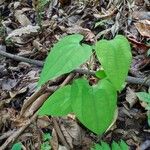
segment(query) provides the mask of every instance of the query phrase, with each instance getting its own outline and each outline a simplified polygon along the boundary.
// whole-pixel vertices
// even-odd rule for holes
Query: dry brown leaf
[[[64,123],[65,121],[64,127],[65,127],[67,132],[68,132],[71,137],[73,141],[73,145],[81,145],[82,139],[84,135],[84,132],[83,131],[76,122],[75,120],[69,118],[65,119],[64,117]]]
[[[49,118],[46,116],[41,116],[43,117],[39,117],[37,121],[37,123],[38,127],[43,129],[44,128],[48,128],[46,127],[50,126],[50,122],[51,122]]]
[[[73,140],[71,136],[67,131],[63,124],[61,124],[60,127],[63,134],[67,142],[72,149],[73,149]]]
[[[20,94],[25,93],[27,91],[27,87],[23,87],[23,88],[16,91],[10,91],[9,93],[11,98],[13,98]]]
[[[149,20],[150,20],[150,12],[140,11],[134,11],[132,14],[132,18],[138,20],[146,20],[144,19]]]
[[[9,34],[6,38],[6,40],[10,38],[24,35],[29,35],[37,33],[40,28],[41,27],[37,26],[28,25],[27,27],[23,27],[18,29],[16,29]]]
[[[51,138],[50,143],[51,145],[53,150],[58,150],[59,145],[58,138],[57,134],[54,128],[53,127],[52,134],[52,140]]]
[[[25,16],[27,15],[24,15],[22,10],[16,10],[14,15],[15,17],[21,25],[25,27],[26,26],[31,25],[31,24],[30,20]]]
[[[69,34],[78,33],[83,35],[86,41],[95,42],[95,37],[94,33],[90,30],[86,28],[82,28],[81,26],[75,25],[75,26],[68,28],[61,27],[62,30],[67,32]]]
[[[136,23],[135,22],[135,26],[139,32],[142,36],[150,38],[150,21],[148,20],[142,20],[140,21]]]
[[[133,106],[137,101],[137,97],[133,89],[132,89],[128,87],[127,86],[126,96],[126,100],[128,103],[130,108],[134,107]]]

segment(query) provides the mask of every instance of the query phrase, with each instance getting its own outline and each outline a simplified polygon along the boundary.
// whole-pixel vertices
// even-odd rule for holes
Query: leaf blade
[[[82,123],[88,128],[97,134],[101,134],[104,133],[111,123],[113,119],[114,114],[116,107],[116,102],[117,96],[116,92],[112,87],[110,82],[105,79],[102,80],[100,84],[95,87],[92,87],[88,85],[87,81],[86,81],[82,79],[79,79],[75,81],[72,86],[71,97],[73,100],[71,104],[73,112],[74,112],[81,122]],[[106,108],[107,105],[107,110]]]
[[[150,103],[150,94],[145,92],[140,92],[136,93],[137,97],[142,101],[149,103]]]
[[[109,79],[113,84],[116,89],[120,91],[121,89],[121,87],[125,80],[126,76],[127,76],[131,61],[131,53],[130,46],[128,40],[123,36],[119,35],[114,38],[114,39],[109,41],[107,40],[100,40],[96,45],[96,53],[99,60],[103,67],[106,74]]]
[[[85,44],[81,45],[80,46],[80,42],[83,38],[83,36],[78,34],[74,34],[76,35],[71,35],[67,36],[62,39],[57,43],[54,46],[46,59],[43,69],[41,73],[40,78],[38,85],[40,86],[46,82],[47,81],[54,78],[66,73],[70,72],[78,67],[88,59],[89,59],[92,53],[92,49],[91,46]]]
[[[70,100],[70,93],[71,89],[70,85],[63,87],[59,89],[46,100],[46,101],[42,106],[38,112],[39,115],[47,115],[60,116],[64,116],[71,112],[72,112],[72,110],[70,106],[71,101]]]

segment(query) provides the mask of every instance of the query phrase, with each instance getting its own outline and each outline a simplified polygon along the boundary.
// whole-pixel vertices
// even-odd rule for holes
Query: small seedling
[[[47,100],[40,109],[38,113],[42,115],[63,116],[73,112],[81,122],[85,126],[92,131],[97,134],[103,134],[109,127],[113,121],[114,115],[117,108],[117,91],[122,91],[122,86],[125,82],[127,76],[131,61],[131,51],[130,46],[128,41],[125,37],[121,35],[117,35],[113,40],[100,40],[93,46],[86,44],[81,43],[83,36],[78,34],[70,35],[65,37],[55,44],[51,51],[46,59],[45,64],[42,70],[39,81],[38,85],[39,87],[46,83],[49,80],[51,80],[63,74],[68,73],[77,68],[82,64],[86,62],[90,58],[93,53],[93,48],[95,48],[96,53],[97,57],[101,64],[104,70],[96,73],[97,76],[102,79],[94,86],[90,86],[88,82],[85,78],[77,79],[70,85],[65,86],[60,88],[53,94]]]
[[[122,140],[121,141],[117,143],[113,141],[113,144],[112,142],[111,146],[105,142],[101,141],[100,144],[95,144],[93,148],[90,149],[93,150],[129,150],[129,148],[127,144]]]
[[[13,146],[11,150],[21,150],[22,148],[22,143],[20,142],[16,143],[13,145]]]
[[[41,150],[51,150],[51,147],[49,142],[51,138],[51,135],[49,133],[45,133],[43,136],[43,143],[41,145]]]
[[[37,15],[37,18],[36,19],[39,26],[41,26],[42,20],[42,16],[44,9],[45,5],[50,1],[48,0],[33,0],[32,3],[33,6],[36,11]]]
[[[150,93],[143,92],[140,92],[136,93],[136,94],[139,99],[140,100],[147,103],[147,107],[145,109],[147,110],[148,124],[150,127]]]

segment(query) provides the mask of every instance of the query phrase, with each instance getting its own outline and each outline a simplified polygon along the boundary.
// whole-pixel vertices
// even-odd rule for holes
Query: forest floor
[[[93,0],[40,0],[42,1],[34,0],[1,0],[0,3],[0,150],[18,149],[21,144],[22,150],[50,150],[48,149],[61,150],[71,149],[80,150],[90,150],[95,143],[100,143],[100,141],[104,141],[110,144],[114,141],[119,142],[122,138],[132,150],[146,150],[150,149],[150,123],[148,124],[147,110],[146,109],[147,103],[140,101],[135,92],[150,92],[150,3],[148,0],[114,0],[116,1],[109,0],[103,1]],[[91,43],[97,40],[104,38],[109,40],[114,38],[118,34],[124,35],[131,44],[132,52],[132,63],[128,75],[134,77],[135,81],[128,81],[125,88],[118,95],[118,113],[117,118],[113,125],[105,134],[98,136],[85,127],[71,114],[65,117],[53,117],[49,116],[37,117],[36,112],[42,103],[34,103],[38,98],[41,99],[40,95],[43,91],[37,91],[37,85],[44,60],[55,43],[61,38],[67,35],[75,33],[82,34],[85,38],[86,42]],[[51,81],[50,88],[61,85],[66,81],[68,74]],[[99,67],[96,61],[90,69],[95,72]],[[96,78],[88,75],[88,79],[90,83],[95,82]]]

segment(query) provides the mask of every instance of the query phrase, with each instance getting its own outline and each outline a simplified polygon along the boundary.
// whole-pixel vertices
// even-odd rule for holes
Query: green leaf
[[[43,137],[43,141],[46,141],[51,139],[52,138],[50,134],[51,133],[44,133]]]
[[[38,113],[40,115],[47,115],[60,116],[64,116],[71,112],[72,112],[72,110],[70,104],[71,103],[70,96],[71,89],[70,85],[63,87],[59,89],[48,98],[44,104],[43,104]]]
[[[140,92],[136,93],[136,94],[140,100],[145,102],[150,103],[150,94],[145,92]]]
[[[105,78],[106,76],[105,71],[103,70],[98,70],[98,72],[97,70],[95,74],[96,76],[97,77],[101,79]]]
[[[23,143],[19,142],[15,144],[14,144],[11,150],[21,150],[22,148],[22,144]]]
[[[128,41],[125,37],[121,35],[117,35],[114,39],[109,41],[107,40],[101,40],[97,42],[96,47],[96,53],[99,60],[102,65],[107,76],[117,90],[120,91],[121,87],[125,80],[130,66],[131,60],[132,54],[131,56],[131,51],[130,46]]]
[[[150,128],[150,110],[148,110],[147,112],[148,124]]]
[[[129,150],[129,148],[127,144],[122,140],[121,141],[117,143],[113,141],[112,145],[111,146],[111,150]],[[93,148],[90,149],[92,150],[110,150],[110,148],[109,144],[108,144],[105,142],[101,141],[101,145],[99,144],[95,144]]]
[[[49,141],[42,143],[41,146],[41,150],[51,150],[51,145],[50,147]]]
[[[99,145],[101,144],[96,144],[89,150],[103,150],[101,146]]]
[[[102,141],[101,144],[102,150],[111,150],[108,144],[107,143]]]
[[[112,148],[112,150],[122,150],[119,145],[115,142],[113,141],[111,146]]]
[[[119,145],[121,149],[122,150],[129,150],[129,148],[127,144],[122,140],[119,142]]]
[[[43,11],[43,10],[45,6],[49,1],[50,0],[39,0],[38,3],[38,9],[39,11]]]
[[[86,80],[82,79],[78,79],[72,84],[71,93],[72,102],[71,104],[73,111],[79,119],[87,128],[91,130],[97,134],[101,134],[105,132],[112,122],[114,115],[115,110],[116,108],[116,104],[117,96],[116,91],[113,87],[111,83],[105,79],[101,80],[97,86],[91,87]]]
[[[40,79],[38,85],[40,86],[46,82],[51,79],[53,79],[63,74],[70,72],[78,67],[88,59],[89,59],[92,54],[92,50],[91,46],[84,44],[81,45],[80,42],[83,38],[83,36],[78,34],[74,34],[76,35],[69,35],[60,40],[59,42],[55,44],[51,51],[46,59],[46,61],[44,67],[40,76]]]

